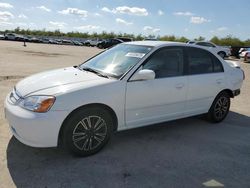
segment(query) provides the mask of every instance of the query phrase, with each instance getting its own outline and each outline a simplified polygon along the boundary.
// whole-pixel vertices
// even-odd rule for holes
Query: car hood
[[[38,91],[40,91],[64,85],[68,85],[83,82],[87,82],[103,80],[109,80],[107,79],[99,76],[93,73],[85,71],[80,70],[77,68],[71,67],[67,67],[69,68],[58,69],[44,72],[33,75],[22,80],[16,85],[16,89],[19,94],[24,97],[25,96],[29,95]]]

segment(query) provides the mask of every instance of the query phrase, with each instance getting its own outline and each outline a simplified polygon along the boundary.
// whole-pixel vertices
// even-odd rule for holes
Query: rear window
[[[202,49],[197,48],[193,48],[189,47],[191,48],[187,48],[188,70],[188,73],[192,75],[195,74],[203,74],[217,72],[224,72],[223,67],[220,61],[213,55],[207,51]]]
[[[218,59],[219,58],[217,58],[213,56],[212,55],[213,58],[214,72],[224,72],[224,69],[221,63]]]

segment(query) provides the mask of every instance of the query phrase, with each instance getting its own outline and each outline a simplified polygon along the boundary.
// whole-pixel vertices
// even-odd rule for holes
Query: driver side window
[[[183,61],[183,49],[178,47],[174,47],[176,48],[167,48],[161,49],[155,52],[147,61],[142,67],[142,69],[146,69],[153,70],[155,73],[155,78],[161,78],[170,77],[179,76],[183,75],[184,70]]]

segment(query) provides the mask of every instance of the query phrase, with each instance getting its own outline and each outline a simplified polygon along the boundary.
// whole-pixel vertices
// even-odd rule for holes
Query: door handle
[[[222,79],[217,79],[216,82],[217,84],[221,84],[222,83]]]
[[[184,87],[184,84],[183,83],[179,83],[178,85],[177,83],[175,87],[178,89],[180,89]]]

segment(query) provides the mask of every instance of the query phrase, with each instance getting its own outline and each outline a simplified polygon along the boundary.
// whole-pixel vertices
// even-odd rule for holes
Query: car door
[[[188,67],[187,66],[188,72],[188,82],[186,114],[190,115],[194,115],[208,112],[209,109],[214,99],[219,92],[225,88],[225,79],[223,67],[220,61],[213,54],[206,50],[198,48],[190,47],[186,47],[185,51],[187,59]]]
[[[183,49],[180,47],[165,47],[154,52],[142,65],[139,69],[149,69],[154,71],[156,75],[155,79],[151,80],[137,81],[127,81],[126,96],[125,111],[126,125],[132,127],[136,127],[140,126],[164,121],[177,118],[183,114],[185,110],[186,95],[187,89],[187,78],[184,74],[184,62]]]

